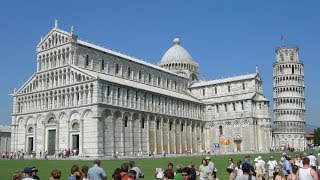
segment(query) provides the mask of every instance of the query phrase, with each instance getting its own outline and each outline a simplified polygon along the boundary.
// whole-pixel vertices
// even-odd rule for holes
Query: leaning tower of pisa
[[[276,49],[276,61],[273,66],[273,75],[274,97],[274,131],[273,135],[274,139],[274,147],[277,148],[281,147],[288,148],[288,147],[298,149],[303,151],[306,146],[306,140],[305,136],[306,132],[305,113],[305,100],[304,73],[304,67],[303,63],[299,59],[299,51],[298,47],[294,46],[282,46],[277,48]]]

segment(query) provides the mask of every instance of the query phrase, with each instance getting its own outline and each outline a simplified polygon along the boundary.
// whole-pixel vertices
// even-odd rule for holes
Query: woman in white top
[[[229,173],[229,180],[234,180],[236,176],[235,171],[234,173],[235,169],[235,166],[232,158],[229,158],[229,163],[230,163],[227,169],[227,170]]]
[[[237,167],[235,167],[235,170],[236,176],[242,176],[243,174],[242,167],[242,163],[240,159],[237,163]]]
[[[258,180],[262,180],[263,178],[262,168],[260,162],[259,164],[258,158],[255,158],[254,163],[255,161],[254,167],[256,174],[256,179]]]
[[[202,159],[202,165],[199,166],[200,175],[199,179],[200,177],[200,180],[208,180],[208,176],[209,170],[207,164],[208,166],[206,159]]]

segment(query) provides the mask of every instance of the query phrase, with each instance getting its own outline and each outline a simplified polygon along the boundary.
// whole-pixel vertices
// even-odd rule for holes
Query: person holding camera
[[[235,171],[234,173],[235,167],[235,166],[232,158],[229,158],[228,162],[229,160],[229,165],[226,170],[227,170],[227,171],[229,174],[229,180],[234,180],[236,176]]]

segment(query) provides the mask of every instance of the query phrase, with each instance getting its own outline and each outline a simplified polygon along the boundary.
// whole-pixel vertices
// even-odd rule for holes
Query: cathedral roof
[[[118,77],[114,76],[111,76],[103,73],[99,73],[85,69],[80,68],[73,66],[71,67],[75,68],[80,70],[78,71],[83,71],[83,72],[92,76],[97,76],[97,78],[110,82],[121,85],[143,90],[145,91],[158,93],[164,95],[171,97],[183,99],[187,101],[197,102],[198,103],[202,103],[202,102],[193,97],[186,94],[180,93],[173,91],[156,87],[141,83],[136,82]]]
[[[154,68],[155,69],[169,73],[173,75],[178,76],[184,78],[186,78],[185,77],[176,73],[170,71],[157,65],[141,60],[138,59],[121,53],[115,51],[102,47],[86,42],[78,39],[77,42],[82,45],[93,48],[97,50],[99,50],[103,52],[124,58],[143,65]]]
[[[204,103],[207,104],[222,103],[229,102],[233,102],[237,101],[253,99],[257,101],[270,101],[267,99],[262,95],[256,92],[251,92],[253,93],[240,94],[227,96],[211,98],[203,100]]]
[[[189,53],[180,45],[180,40],[177,38],[176,37],[173,41],[173,45],[163,56],[161,60],[160,64],[169,63],[179,62],[190,63],[195,63],[193,60],[193,59]]]
[[[11,131],[11,126],[1,125],[0,126],[0,132],[5,132],[10,133]]]
[[[226,78],[213,80],[207,81],[203,81],[197,82],[191,85],[191,88],[206,86],[211,85],[225,83],[229,82],[238,81],[249,79],[255,78],[258,74],[259,73],[252,73],[254,74],[250,74],[238,76]]]

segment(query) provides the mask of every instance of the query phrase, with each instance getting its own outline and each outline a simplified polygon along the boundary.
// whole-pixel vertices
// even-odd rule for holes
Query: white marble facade
[[[305,102],[304,69],[304,64],[299,59],[299,51],[298,47],[294,46],[282,46],[277,48],[276,49],[276,61],[273,66],[274,102],[274,132],[273,136],[275,148],[293,148],[301,151],[305,150],[306,146],[306,139],[305,106]]]
[[[221,146],[219,152],[223,153],[257,151],[266,151],[270,149],[271,143],[271,129],[269,113],[269,101],[263,96],[262,81],[258,72],[252,74],[210,81],[199,81],[198,65],[191,56],[180,44],[180,40],[175,38],[172,47],[166,52],[158,65],[153,64],[80,40],[73,31],[69,32],[60,29],[56,23],[54,28],[41,40],[37,47],[37,70],[21,88],[13,94],[14,102],[12,121],[12,137],[11,150],[16,151],[21,150],[41,152],[47,151],[51,154],[60,149],[79,148],[79,155],[97,156],[134,155],[140,152],[146,154],[154,152],[158,154],[164,152],[174,154],[189,152],[196,153],[206,150],[214,151],[213,145],[220,142]]]

